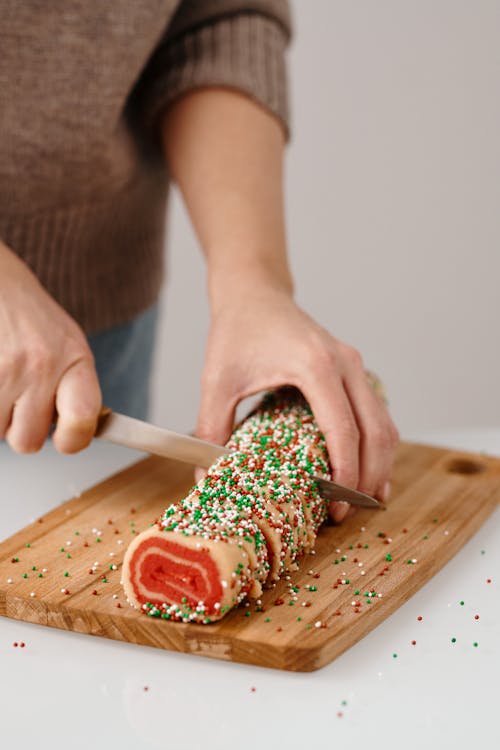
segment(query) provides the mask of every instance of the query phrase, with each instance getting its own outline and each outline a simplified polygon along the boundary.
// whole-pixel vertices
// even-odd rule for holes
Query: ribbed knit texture
[[[132,319],[156,300],[162,283],[168,175],[157,140],[159,123],[165,107],[185,92],[208,85],[225,85],[247,94],[279,118],[288,134],[288,116],[284,52],[290,32],[289,8],[284,0],[183,0],[144,0],[103,3],[98,0],[0,0],[0,238],[31,267],[45,287],[89,334]]]

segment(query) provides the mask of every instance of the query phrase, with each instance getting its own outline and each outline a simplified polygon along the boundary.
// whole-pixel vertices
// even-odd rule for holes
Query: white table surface
[[[102,639],[0,618],[0,746],[19,749],[144,748],[269,748],[397,748],[500,748],[499,696],[500,656],[500,511],[496,512],[462,550],[406,604],[336,661],[315,673],[296,674],[218,661]],[[15,456],[5,444],[0,444],[0,540],[7,537],[47,510],[137,459],[138,453],[97,442],[87,451],[71,458],[57,455],[50,444],[37,456]],[[500,430],[474,430],[411,435],[412,439],[500,455]],[[25,642],[26,648],[12,647],[14,642]]]

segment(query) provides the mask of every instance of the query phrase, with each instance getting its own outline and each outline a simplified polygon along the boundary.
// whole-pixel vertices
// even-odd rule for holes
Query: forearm
[[[165,114],[163,129],[165,154],[172,174],[182,193],[207,261],[210,304],[215,308],[228,290],[252,284],[270,285],[291,293],[292,283],[286,253],[283,202],[283,168],[284,134],[277,119],[244,95],[229,90],[212,88],[195,91],[175,102]]]

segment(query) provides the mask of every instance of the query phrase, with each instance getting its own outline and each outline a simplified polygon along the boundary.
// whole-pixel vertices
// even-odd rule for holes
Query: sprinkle
[[[458,640],[454,637],[451,638],[451,643],[456,643],[456,640]]]
[[[423,620],[422,616],[418,616],[417,619],[418,621],[422,621]]]
[[[475,620],[479,620],[479,615],[476,614],[474,617]]]
[[[397,658],[398,654],[397,656],[397,653],[393,653],[393,658]]]
[[[478,642],[474,642],[473,645],[474,647],[478,647]]]
[[[411,645],[416,645],[416,640],[412,640],[411,643]]]

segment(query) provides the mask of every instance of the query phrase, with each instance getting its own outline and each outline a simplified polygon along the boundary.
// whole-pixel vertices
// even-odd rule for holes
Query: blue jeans
[[[158,303],[131,321],[114,327],[89,337],[88,341],[94,355],[98,375],[103,397],[103,404],[118,412],[141,419],[147,419],[149,412],[151,372],[158,315]]]

